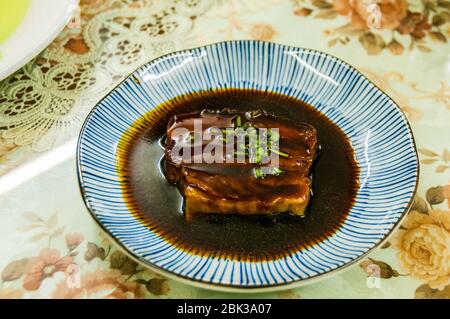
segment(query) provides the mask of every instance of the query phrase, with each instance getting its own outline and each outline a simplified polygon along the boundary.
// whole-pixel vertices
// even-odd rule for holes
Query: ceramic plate
[[[321,52],[260,41],[235,41],[220,43],[170,54],[152,61],[138,69],[104,98],[89,115],[80,133],[77,157],[80,186],[87,206],[92,215],[107,233],[134,258],[147,266],[168,276],[204,287],[233,291],[259,291],[290,288],[345,268],[381,244],[400,222],[410,207],[417,186],[419,165],[413,136],[406,117],[392,100],[359,72],[341,60]],[[356,160],[359,166],[359,187],[354,204],[341,226],[324,240],[272,260],[249,261],[185,251],[167,241],[130,211],[124,198],[126,192],[117,173],[117,147],[122,136],[137,120],[159,105],[175,97],[189,93],[223,88],[255,89],[283,94],[305,101],[324,114],[344,132],[354,148]]]
[[[2,35],[5,37],[0,44],[0,80],[4,79],[24,65],[37,55],[50,44],[53,39],[58,35],[70,19],[78,1],[76,0],[18,0],[16,4],[7,6],[14,13],[1,12],[10,16],[15,16],[8,23],[8,34]],[[6,5],[7,0],[0,0],[6,2],[1,6]],[[0,22],[0,27],[2,27],[2,22]]]

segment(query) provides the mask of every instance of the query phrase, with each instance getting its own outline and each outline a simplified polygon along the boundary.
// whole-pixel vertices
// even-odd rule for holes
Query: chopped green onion
[[[262,172],[261,168],[257,167],[259,168],[256,168],[254,169],[256,178],[260,178],[264,176],[263,172]]]
[[[280,136],[278,132],[271,132],[270,136],[270,140],[273,141],[278,141],[280,138]]]
[[[258,147],[256,153],[256,161],[257,163],[261,163],[263,150],[261,147]]]
[[[275,150],[271,149],[271,152],[273,152],[281,156],[288,158],[289,156],[289,154],[279,151],[280,150]]]
[[[283,171],[279,168],[275,167],[274,170],[276,176],[277,174],[277,176],[283,173]]]

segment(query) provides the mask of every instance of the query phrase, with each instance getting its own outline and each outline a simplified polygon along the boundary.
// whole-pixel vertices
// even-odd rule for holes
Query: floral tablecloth
[[[90,109],[117,83],[138,66],[155,57],[173,51],[229,39],[260,39],[321,50],[339,57],[356,67],[386,91],[401,107],[407,115],[415,135],[421,162],[420,184],[413,208],[400,228],[385,245],[345,271],[325,280],[290,291],[251,296],[274,298],[450,298],[450,45],[450,1],[446,0],[261,0],[245,1],[229,0],[81,0],[79,10],[67,27],[47,49],[15,74],[0,83],[0,298],[174,298],[243,297],[237,294],[227,294],[194,288],[162,277],[136,264],[118,250],[105,236],[87,212],[79,192],[75,164],[75,141],[82,123]]]

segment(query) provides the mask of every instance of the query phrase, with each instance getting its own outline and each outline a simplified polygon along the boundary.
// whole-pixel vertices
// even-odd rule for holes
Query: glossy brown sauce
[[[339,127],[311,106],[297,99],[274,93],[252,90],[227,89],[216,91],[205,91],[178,97],[159,106],[138,120],[122,138],[118,146],[117,167],[123,187],[123,193],[129,208],[140,220],[170,243],[184,250],[195,254],[226,257],[232,259],[256,261],[274,259],[297,251],[314,243],[322,241],[334,233],[342,224],[354,203],[358,187],[358,169],[351,144]],[[164,145],[162,141],[170,116],[206,109],[220,109],[229,108],[244,112],[257,109],[261,109],[283,118],[293,119],[311,124],[316,128],[321,149],[320,155],[313,169],[313,195],[304,218],[287,214],[268,216],[211,215],[199,216],[189,223],[185,221],[182,210],[182,198],[176,187],[167,181],[162,171],[161,159],[164,153]]]

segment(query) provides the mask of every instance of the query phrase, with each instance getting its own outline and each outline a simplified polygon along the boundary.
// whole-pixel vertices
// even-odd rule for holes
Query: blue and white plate
[[[109,235],[135,259],[167,276],[205,287],[235,291],[255,291],[288,288],[305,283],[350,265],[381,244],[398,225],[410,207],[417,187],[419,166],[413,136],[406,118],[395,102],[355,69],[339,59],[321,52],[261,41],[234,41],[219,43],[166,55],[152,61],[138,69],[111,92],[93,109],[83,126],[79,140],[77,157],[79,179],[85,202],[92,215]],[[227,259],[219,256],[209,257],[186,252],[172,245],[146,226],[127,209],[116,168],[116,148],[121,137],[136,120],[165,101],[187,93],[220,88],[249,88],[281,93],[303,100],[319,110],[340,127],[352,143],[360,170],[359,181],[360,185],[355,203],[344,223],[336,232],[323,241],[276,260],[253,262]]]

